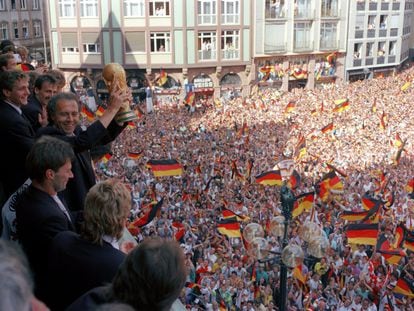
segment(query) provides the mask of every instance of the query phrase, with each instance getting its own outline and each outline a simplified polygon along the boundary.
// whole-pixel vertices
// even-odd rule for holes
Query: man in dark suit
[[[131,207],[131,195],[126,186],[117,180],[107,180],[93,186],[86,196],[84,212],[83,211],[84,221],[80,235],[69,231],[59,233],[53,240],[48,265],[48,298],[44,300],[52,310],[63,310],[76,299],[94,287],[106,285],[111,282],[124,259],[125,255],[120,249],[118,242],[122,235]]]
[[[56,93],[57,86],[55,78],[47,74],[43,74],[38,77],[35,81],[33,94],[28,98],[28,104],[23,107],[22,110],[25,115],[30,122],[33,128],[36,132],[40,127],[47,125],[47,105],[52,96]]]
[[[64,204],[57,195],[58,192],[64,190],[69,179],[73,177],[71,169],[71,162],[74,157],[73,151],[70,145],[62,141],[52,137],[42,137],[34,144],[27,157],[26,165],[28,173],[32,183],[20,198],[15,207],[16,211],[17,232],[18,240],[27,256],[31,268],[34,274],[35,284],[35,290],[39,297],[43,297],[44,281],[48,254],[52,240],[59,232],[75,229],[75,220],[69,213]]]
[[[27,178],[27,174],[25,168],[25,160],[28,153],[34,142],[35,134],[29,122],[22,113],[22,107],[27,104],[28,96],[30,95],[29,88],[29,79],[22,71],[8,71],[0,73],[0,144],[4,149],[0,154],[0,181],[4,188],[4,193],[5,199],[19,188],[24,183]]]
[[[130,93],[115,90],[111,95],[108,107],[100,118],[94,122],[86,129],[79,126],[80,114],[80,106],[75,95],[71,93],[61,93],[53,96],[48,105],[48,113],[51,123],[46,127],[39,129],[37,135],[50,135],[58,138],[70,143],[74,150],[76,157],[72,164],[72,169],[75,177],[68,184],[67,189],[60,194],[66,201],[70,210],[77,211],[83,209],[84,200],[87,192],[96,182],[93,168],[91,162],[90,149],[96,146],[104,145],[112,141],[120,134],[127,124],[118,124],[113,120],[121,105],[130,99]]]

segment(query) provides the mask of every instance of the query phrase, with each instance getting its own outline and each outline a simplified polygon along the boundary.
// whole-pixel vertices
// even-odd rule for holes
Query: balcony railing
[[[320,43],[320,50],[331,50],[338,49],[338,47],[339,45],[337,40],[321,40]]]
[[[286,13],[285,6],[281,5],[280,8],[268,7],[266,9],[265,18],[268,19],[282,19],[286,18]]]
[[[339,15],[338,10],[336,9],[323,8],[321,12],[321,16],[322,18],[327,17],[338,17]]]
[[[365,60],[365,65],[369,66],[367,65],[373,65],[373,57],[367,57]]]
[[[361,66],[362,62],[362,59],[354,59],[353,62],[353,67],[357,67]]]
[[[199,50],[198,53],[199,60],[203,61],[216,60],[217,54],[215,50]]]
[[[313,49],[313,46],[310,41],[295,41],[294,44],[294,50],[298,52],[301,51],[309,51]]]
[[[280,45],[273,45],[265,44],[264,47],[264,52],[268,54],[279,53],[286,52],[286,44]]]
[[[295,10],[295,14],[294,15],[295,19],[312,19],[314,15],[314,12],[305,8],[300,8],[297,10]]]
[[[239,59],[239,51],[237,50],[222,50],[221,57],[226,60]]]

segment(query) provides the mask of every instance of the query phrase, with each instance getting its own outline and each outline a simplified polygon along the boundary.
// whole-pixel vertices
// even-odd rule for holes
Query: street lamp
[[[288,235],[288,229],[292,219],[292,212],[296,199],[294,192],[284,184],[281,188],[280,193],[280,197],[282,212],[282,216],[277,216],[270,222],[269,229],[269,234],[282,239],[282,249],[281,253],[274,252],[270,251],[268,243],[264,236],[263,228],[258,223],[251,223],[247,225],[243,232],[243,236],[249,244],[249,254],[262,262],[270,261],[273,262],[278,258],[277,262],[280,266],[280,279],[279,290],[280,294],[279,305],[279,311],[286,311],[287,287],[287,268],[294,268],[302,264],[305,257],[304,252],[300,246],[295,244],[289,244]],[[322,258],[329,246],[329,241],[321,227],[311,221],[305,221],[300,229],[300,235],[305,243],[307,254],[317,258]]]

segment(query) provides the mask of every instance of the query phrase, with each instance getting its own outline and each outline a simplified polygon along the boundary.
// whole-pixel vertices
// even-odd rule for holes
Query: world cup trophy
[[[103,78],[110,93],[118,86],[120,90],[124,91],[128,89],[126,78],[126,74],[124,68],[120,64],[116,63],[108,63],[104,68],[102,74]],[[115,121],[121,124],[122,123],[132,121],[138,119],[137,115],[132,111],[129,105],[129,102],[125,101],[122,105],[115,117]]]

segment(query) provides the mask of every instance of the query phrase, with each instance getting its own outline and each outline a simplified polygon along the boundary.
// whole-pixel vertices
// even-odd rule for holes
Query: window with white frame
[[[239,59],[240,55],[239,33],[239,31],[235,30],[226,30],[221,32],[221,42],[222,58],[225,59]]]
[[[37,20],[36,19],[33,23],[33,27],[34,37],[36,37],[37,38],[42,36],[42,32],[41,21]]]
[[[150,34],[151,53],[152,52],[158,52],[162,53],[171,51],[170,34],[169,32],[155,32]]]
[[[61,37],[62,53],[79,53],[77,33],[61,33]]]
[[[152,16],[169,16],[170,14],[170,1],[158,1],[150,0],[149,7],[149,15]]]
[[[0,0],[0,10],[6,10],[6,6],[5,1],[7,0]]]
[[[386,47],[385,49],[386,43],[385,41],[381,41],[383,42],[378,42],[378,46],[377,55],[378,57],[385,56],[386,52]]]
[[[207,24],[216,24],[217,8],[217,1],[213,0],[198,0],[197,5],[198,24],[200,25]]]
[[[295,17],[304,18],[309,17],[311,13],[311,0],[295,0],[294,7],[294,15]]]
[[[294,25],[294,48],[297,49],[306,49],[310,48],[310,44],[311,22],[296,22]]]
[[[17,38],[15,39],[19,38],[19,33],[18,22],[13,22],[13,26],[14,38]]]
[[[144,17],[145,15],[145,0],[124,0],[124,16],[129,17]]]
[[[366,45],[366,57],[372,57],[373,55],[373,51],[374,43],[372,42],[367,42]]]
[[[9,39],[8,24],[7,22],[3,22],[0,24],[0,28],[1,34],[0,32],[1,38],[2,40],[7,39]]]
[[[124,36],[125,38],[125,47],[126,53],[144,53],[146,52],[145,45],[146,40],[146,36],[144,31],[140,31],[142,32],[125,32]]]
[[[12,10],[16,10],[16,0],[11,0],[11,8]]]
[[[198,37],[198,51],[199,57],[198,55],[199,60],[216,60],[217,54],[217,36],[216,32],[199,32]]]
[[[82,40],[83,52],[86,54],[97,54],[101,53],[99,35],[99,33],[94,32],[96,33],[82,33],[81,38],[82,36]]]
[[[23,21],[22,26],[22,34],[23,38],[27,39],[28,37],[29,39],[29,22],[27,21]]]
[[[337,48],[337,23],[335,22],[323,22],[322,24],[321,22],[320,39],[320,48],[325,49],[333,49]]]
[[[238,0],[221,0],[221,20],[222,24],[235,24],[239,23],[240,7],[240,1]]]
[[[396,51],[397,41],[390,41],[389,44],[389,55],[394,56],[392,55],[396,55]]]
[[[59,0],[59,11],[60,17],[75,17],[76,7],[76,0]]]
[[[338,0],[322,0],[321,3],[321,16],[324,17],[330,17],[337,16],[338,14]]]
[[[266,0],[265,5],[265,10],[266,18],[269,19],[284,18],[285,16],[286,7],[285,4],[285,0]]]
[[[37,10],[40,9],[39,0],[33,0],[32,4],[33,2],[33,10]]]
[[[20,0],[20,9],[23,10],[27,10],[27,0]]]
[[[81,16],[84,17],[97,17],[98,15],[98,1],[96,0],[80,0]]]

